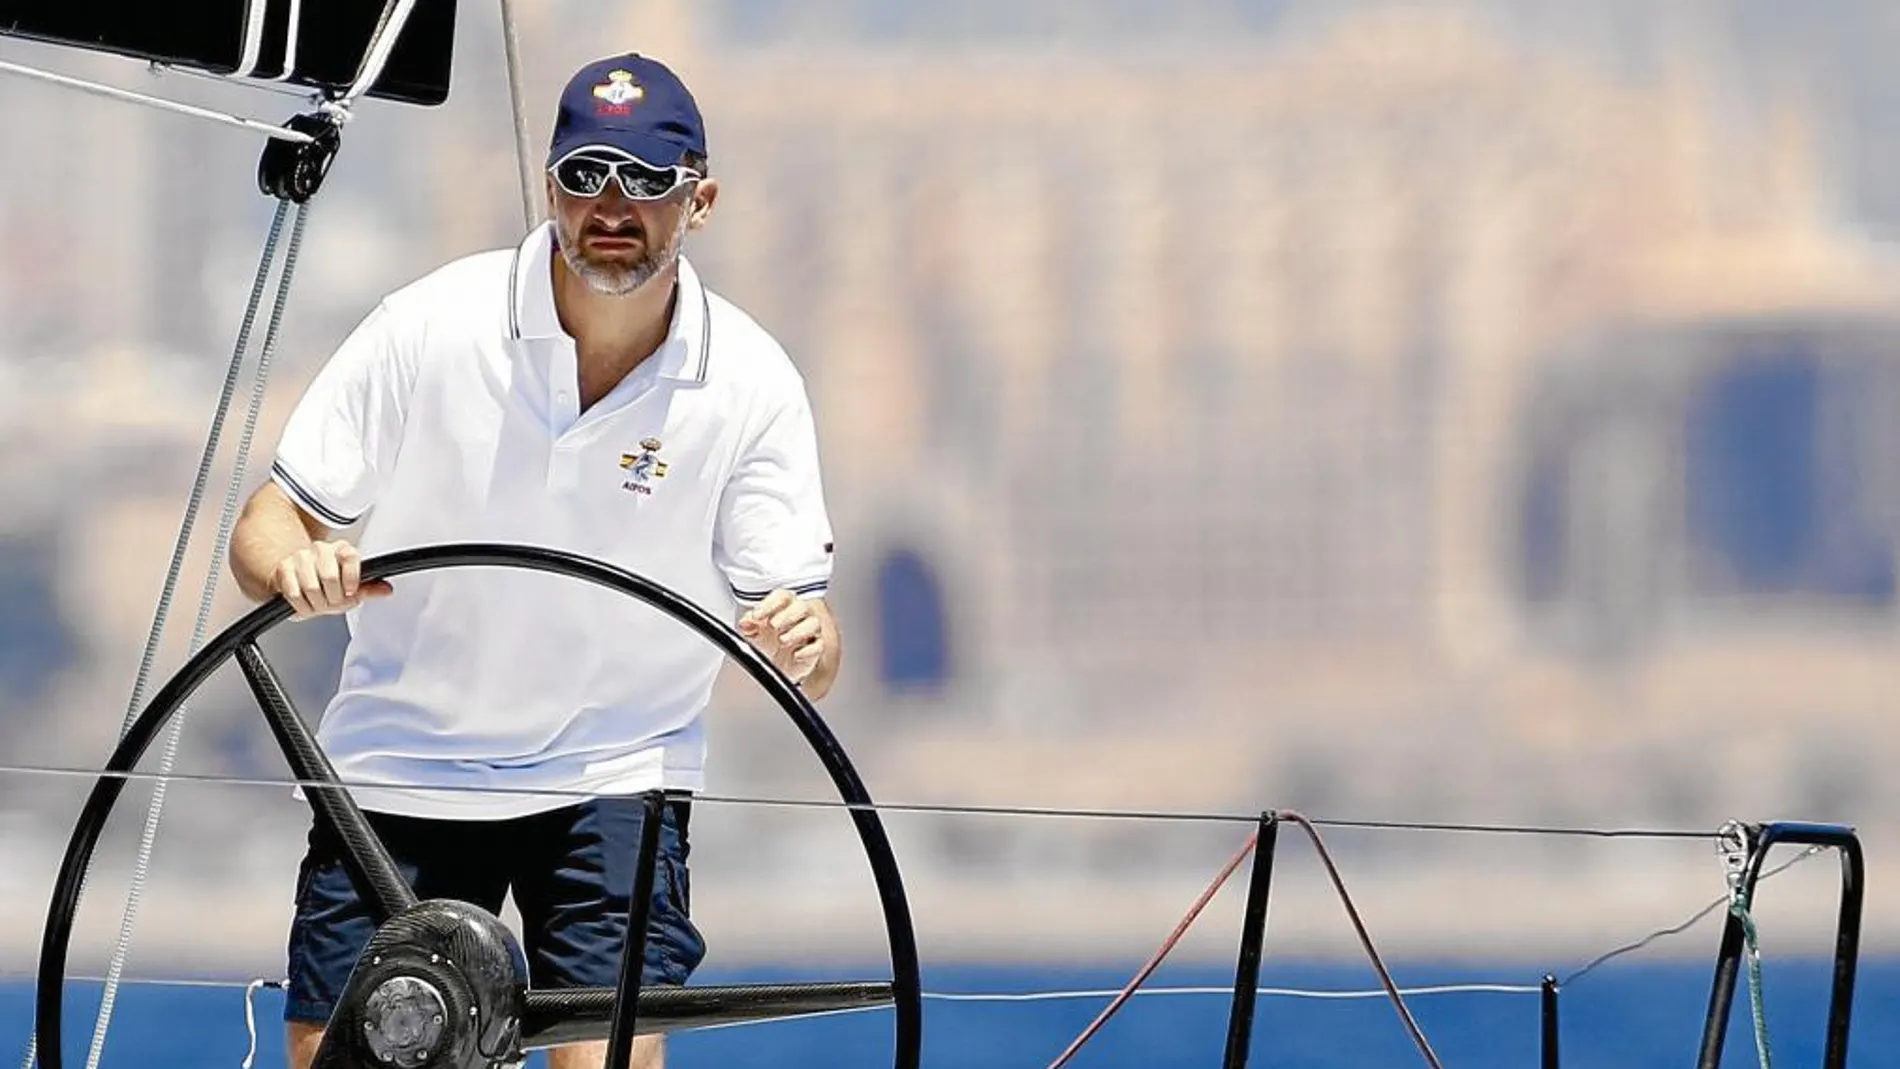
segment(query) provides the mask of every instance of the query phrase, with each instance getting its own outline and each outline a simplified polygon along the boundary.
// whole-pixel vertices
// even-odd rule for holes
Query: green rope
[[[1731,902],[1730,912],[1740,921],[1743,928],[1748,955],[1748,984],[1755,1042],[1761,1069],[1772,1069],[1772,1060],[1766,1019],[1760,949],[1756,926],[1746,905],[1739,897]]]
[[[1723,857],[1729,892],[1729,912],[1742,926],[1748,958],[1748,985],[1754,1036],[1760,1069],[1772,1069],[1772,1057],[1766,1018],[1759,937],[1750,909],[1749,895],[1744,885],[1745,870],[1755,845],[1754,830],[1738,822],[1730,822],[1718,833],[1717,846]]]

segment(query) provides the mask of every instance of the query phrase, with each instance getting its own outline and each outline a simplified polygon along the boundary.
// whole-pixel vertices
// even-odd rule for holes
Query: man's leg
[[[550,1049],[549,1069],[601,1069],[605,1064],[608,1043],[603,1042],[578,1044]],[[630,1064],[631,1069],[664,1069],[664,1036],[648,1035],[635,1037]]]
[[[611,987],[618,983],[643,818],[643,802],[637,798],[600,798],[524,820],[512,889],[522,917],[532,988]],[[687,874],[688,808],[684,800],[665,807],[642,974],[642,985],[683,985],[705,956],[705,944],[690,918],[690,894]],[[550,1069],[598,1069],[605,1064],[607,1043],[596,1042],[551,1050]],[[664,1037],[652,1034],[634,1039],[632,1065],[637,1069],[663,1069]]]
[[[376,928],[343,866],[341,844],[314,827],[300,871],[294,917],[288,942],[287,1049],[289,1069],[309,1069],[321,1044],[325,1026],[361,952]],[[366,812],[372,827],[419,898],[458,899],[498,913],[506,890],[505,858],[495,856],[484,825],[472,822],[433,821]]]

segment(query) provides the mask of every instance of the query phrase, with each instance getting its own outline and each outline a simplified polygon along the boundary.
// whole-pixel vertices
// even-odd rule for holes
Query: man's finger
[[[295,567],[287,563],[280,566],[276,582],[278,592],[292,608],[293,616],[300,618],[309,615],[310,606],[303,596],[301,587]]]
[[[801,648],[794,653],[791,666],[787,671],[787,675],[795,682],[802,682],[814,672],[821,657],[823,646],[818,643],[811,643]]]
[[[808,616],[788,629],[780,632],[779,641],[787,647],[799,648],[816,641],[822,633],[822,624],[816,616]]]
[[[792,599],[790,592],[781,589],[772,591],[755,606],[750,614],[762,623],[769,620],[781,611]]]
[[[771,618],[771,627],[782,635],[795,624],[810,617],[812,612],[810,606],[802,600],[793,598],[789,604],[774,613]]]
[[[321,598],[321,581],[317,571],[314,553],[300,553],[293,561],[294,574],[300,594],[307,599],[312,608]]]
[[[323,597],[326,603],[333,607],[343,603],[344,597],[340,567],[335,546],[325,543],[319,543],[315,548],[316,562],[315,566]]]
[[[342,595],[346,597],[354,597],[358,594],[360,586],[361,558],[360,552],[352,545],[345,543],[337,546],[336,555]]]

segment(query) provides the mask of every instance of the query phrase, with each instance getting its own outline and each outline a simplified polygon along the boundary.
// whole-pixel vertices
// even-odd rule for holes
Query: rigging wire
[[[240,440],[220,512],[208,576],[205,580],[189,644],[190,654],[195,654],[207,637],[221,570],[219,562],[224,559],[240,507],[240,498],[247,472],[247,462],[266,392],[270,370],[295,271],[309,208],[308,202],[296,207],[282,269],[253,380]],[[181,707],[171,726],[160,761],[160,770],[142,832],[120,929],[110,961],[108,979],[87,1062],[87,1069],[98,1069],[118,989],[117,977],[122,973],[143,888],[149,876],[151,859],[166,795],[167,776],[173,771],[187,719],[187,707]],[[279,201],[262,265],[268,267],[279,237],[288,202]],[[208,458],[216,449],[216,430],[205,453]],[[221,406],[215,423],[222,423],[227,411]],[[155,620],[154,638],[163,626],[162,618]],[[180,547],[190,538],[188,530],[181,533]],[[168,576],[168,587],[176,582],[177,571]],[[240,349],[234,358],[234,368],[242,353]]]
[[[89,81],[0,60],[0,71],[50,83],[97,95],[234,126],[264,134],[269,137],[298,143],[310,143],[315,141],[310,135],[280,126],[146,94]]]
[[[289,195],[278,189],[278,203],[230,365],[192,490],[121,730],[121,739],[138,717],[196,521],[262,295],[290,207]],[[286,255],[253,381],[253,389],[223,505],[212,556],[190,642],[190,654],[195,655],[206,638],[224,557],[235,522],[252,443],[268,382],[270,360],[279,335],[308,213],[308,195],[316,191],[313,183],[298,198]],[[88,1056],[87,1069],[97,1069],[104,1047],[164,805],[165,795],[187,719],[181,708],[165,744],[112,957]],[[309,132],[265,124],[178,102],[0,61],[0,70],[107,97],[260,131],[275,139],[316,146],[324,144]],[[338,127],[350,121],[352,105],[379,80],[414,7],[416,0],[387,0],[351,86],[339,97],[319,104],[319,111]],[[38,1034],[30,1037],[22,1065],[29,1069],[38,1062]],[[322,170],[301,177],[320,183]]]
[[[240,374],[288,210],[288,203],[280,201],[273,219],[205,443],[125,713],[120,738],[130,729],[142,708],[188,550]],[[154,784],[154,800],[141,847],[157,829],[152,819],[162,806],[166,779],[184,721],[182,715],[167,744],[165,767],[150,777]],[[110,1019],[117,987],[109,978],[122,969],[122,956],[115,953],[98,1021]],[[126,939],[137,908],[140,884],[135,881],[129,892],[120,934],[121,944]],[[37,1034],[30,1037],[22,1069],[31,1069],[37,1062]],[[208,620],[208,596],[200,602],[199,625],[192,638],[195,647]],[[215,590],[215,565],[206,585],[207,593]],[[80,894],[83,898],[90,871],[81,876]],[[100,1047],[103,1029],[95,1033],[94,1050]]]
[[[522,82],[522,69],[518,28],[513,0],[499,0],[504,49],[524,225],[532,229],[540,219],[535,179],[536,169],[531,161],[532,155]]]

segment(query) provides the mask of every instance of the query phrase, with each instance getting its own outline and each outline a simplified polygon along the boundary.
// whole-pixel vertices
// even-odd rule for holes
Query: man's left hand
[[[821,601],[800,597],[787,590],[775,590],[740,618],[737,629],[795,683],[803,684],[826,658],[832,644]]]

